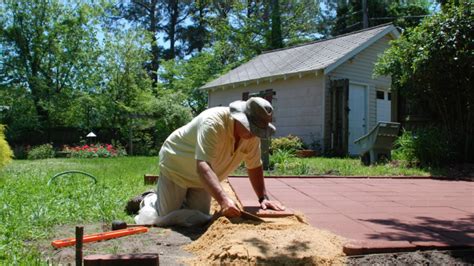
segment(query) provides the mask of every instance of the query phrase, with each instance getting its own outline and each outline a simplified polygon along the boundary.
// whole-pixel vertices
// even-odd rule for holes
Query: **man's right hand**
[[[220,204],[221,208],[221,213],[227,217],[231,218],[240,216],[240,211],[233,200],[227,196],[222,187],[216,175],[209,164],[205,161],[200,160],[196,160],[197,164],[197,171],[202,181],[204,186],[214,199]]]
[[[241,215],[239,208],[237,206],[233,200],[228,197],[225,197],[223,201],[221,203],[221,211],[223,215],[229,218],[238,217]]]

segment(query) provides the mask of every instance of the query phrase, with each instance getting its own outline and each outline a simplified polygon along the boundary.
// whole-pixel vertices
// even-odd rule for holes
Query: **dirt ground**
[[[327,231],[314,228],[306,223],[303,215],[299,214],[291,217],[266,219],[266,223],[244,220],[240,218],[229,219],[216,215],[214,220],[207,225],[199,228],[150,228],[149,232],[105,241],[84,244],[83,251],[84,256],[95,254],[158,253],[161,265],[208,265],[212,264],[253,265],[406,265],[474,265],[474,250],[448,251],[423,251],[400,253],[377,254],[347,257],[342,253],[342,244],[346,240]],[[75,257],[75,247],[56,249],[52,248],[50,240],[35,244],[42,254],[42,258],[50,264],[55,265],[74,265]],[[75,226],[58,226],[54,231],[57,232],[51,240],[74,237]],[[110,225],[92,224],[84,226],[84,234],[90,234],[110,230]],[[235,196],[229,186],[225,184],[224,189],[230,194]],[[218,209],[218,205],[214,202],[212,207],[214,211]]]
[[[108,254],[152,253],[159,254],[160,265],[182,265],[181,260],[192,258],[194,255],[186,251],[182,247],[190,243],[203,233],[204,228],[198,228],[193,230],[180,228],[149,228],[149,232],[104,241],[88,243],[83,243],[83,255]],[[50,241],[39,243],[38,247],[42,254],[42,258],[51,265],[75,265],[75,246],[56,249],[52,246]],[[74,237],[75,233],[75,225],[69,226],[59,226],[55,231],[57,232],[51,240]],[[84,225],[84,234],[91,234],[110,230],[110,226],[104,226],[100,224],[92,224],[88,225]]]
[[[346,265],[441,265],[474,265],[474,250],[465,250],[439,251],[433,250],[431,251],[421,251],[401,253],[396,253],[376,254],[361,256],[348,257],[346,261]]]
[[[160,255],[160,265],[167,265],[239,264],[253,265],[257,264],[270,265],[344,265],[474,265],[474,250],[437,251],[422,251],[402,253],[391,253],[346,257],[339,251],[332,249],[337,246],[337,241],[329,246],[323,241],[318,243],[310,241],[317,229],[312,230],[302,227],[297,230],[290,230],[284,225],[257,225],[253,222],[236,220],[232,221],[222,217],[215,221],[211,226],[193,229],[179,228],[153,228],[147,233],[92,243],[86,243],[83,250],[84,256],[95,254],[157,253]],[[75,251],[74,247],[54,249],[48,240],[37,244],[43,259],[51,265],[74,265],[75,257]],[[60,226],[54,239],[59,239],[74,236],[74,226]],[[93,233],[103,231],[102,225],[84,225],[85,233]],[[261,230],[258,239],[252,232],[253,225],[262,228],[269,226],[278,228]],[[243,224],[239,223],[243,223],[244,230],[227,234]],[[326,232],[324,235],[330,238],[334,236]],[[286,242],[281,242],[284,238]]]

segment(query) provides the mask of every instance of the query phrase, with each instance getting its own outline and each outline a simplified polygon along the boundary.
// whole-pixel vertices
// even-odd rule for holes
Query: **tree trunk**
[[[282,48],[283,46],[282,38],[281,23],[281,16],[279,4],[279,0],[271,0],[271,12],[272,16],[271,23],[271,43],[270,47],[271,49],[275,49]]]
[[[203,36],[205,32],[205,23],[204,10],[205,7],[202,1],[198,1],[198,15],[199,19],[198,23],[200,31],[202,35],[199,37],[203,39],[202,40],[201,44],[197,47],[198,52],[201,52],[204,46],[204,43],[206,38]],[[203,29],[204,29],[204,30],[200,30]]]
[[[174,59],[176,55],[175,47],[176,39],[176,29],[177,23],[180,13],[178,6],[178,1],[176,0],[170,0],[168,8],[170,17],[168,27],[168,31],[167,31],[170,44],[169,52],[166,57],[167,60]]]
[[[264,0],[264,4],[262,18],[261,17],[262,22],[262,26],[263,30],[262,31],[264,35],[265,44],[265,48],[270,48],[272,43],[271,38],[271,31],[270,20],[271,6],[271,2],[269,2],[274,0]]]
[[[158,43],[156,36],[158,29],[157,25],[158,21],[156,16],[157,6],[157,0],[152,0],[150,4],[149,16],[150,22],[149,29],[148,31],[152,34],[151,49],[152,56],[151,63],[149,67],[148,72],[152,80],[153,88],[157,88],[156,87],[158,81],[158,77],[157,72],[159,67],[160,53]]]

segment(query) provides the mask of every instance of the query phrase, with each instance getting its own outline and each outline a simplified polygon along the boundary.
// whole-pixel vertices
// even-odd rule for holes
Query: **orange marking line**
[[[133,227],[135,228],[130,228],[112,231],[94,234],[88,235],[84,235],[83,239],[83,243],[93,242],[103,240],[115,238],[135,234],[148,232],[148,227]],[[76,243],[76,238],[65,238],[67,239],[56,240],[51,242],[52,246],[58,248],[75,245]]]

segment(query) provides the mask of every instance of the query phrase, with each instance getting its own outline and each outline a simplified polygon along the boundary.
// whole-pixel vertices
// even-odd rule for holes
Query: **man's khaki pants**
[[[203,189],[197,188],[182,188],[161,174],[158,180],[157,193],[148,194],[141,203],[141,209],[138,216],[142,215],[142,210],[146,209],[149,211],[151,207],[155,209],[157,216],[153,222],[158,225],[163,226],[177,225],[184,226],[190,226],[202,224],[206,222],[210,219],[210,207],[211,197],[209,193]]]

